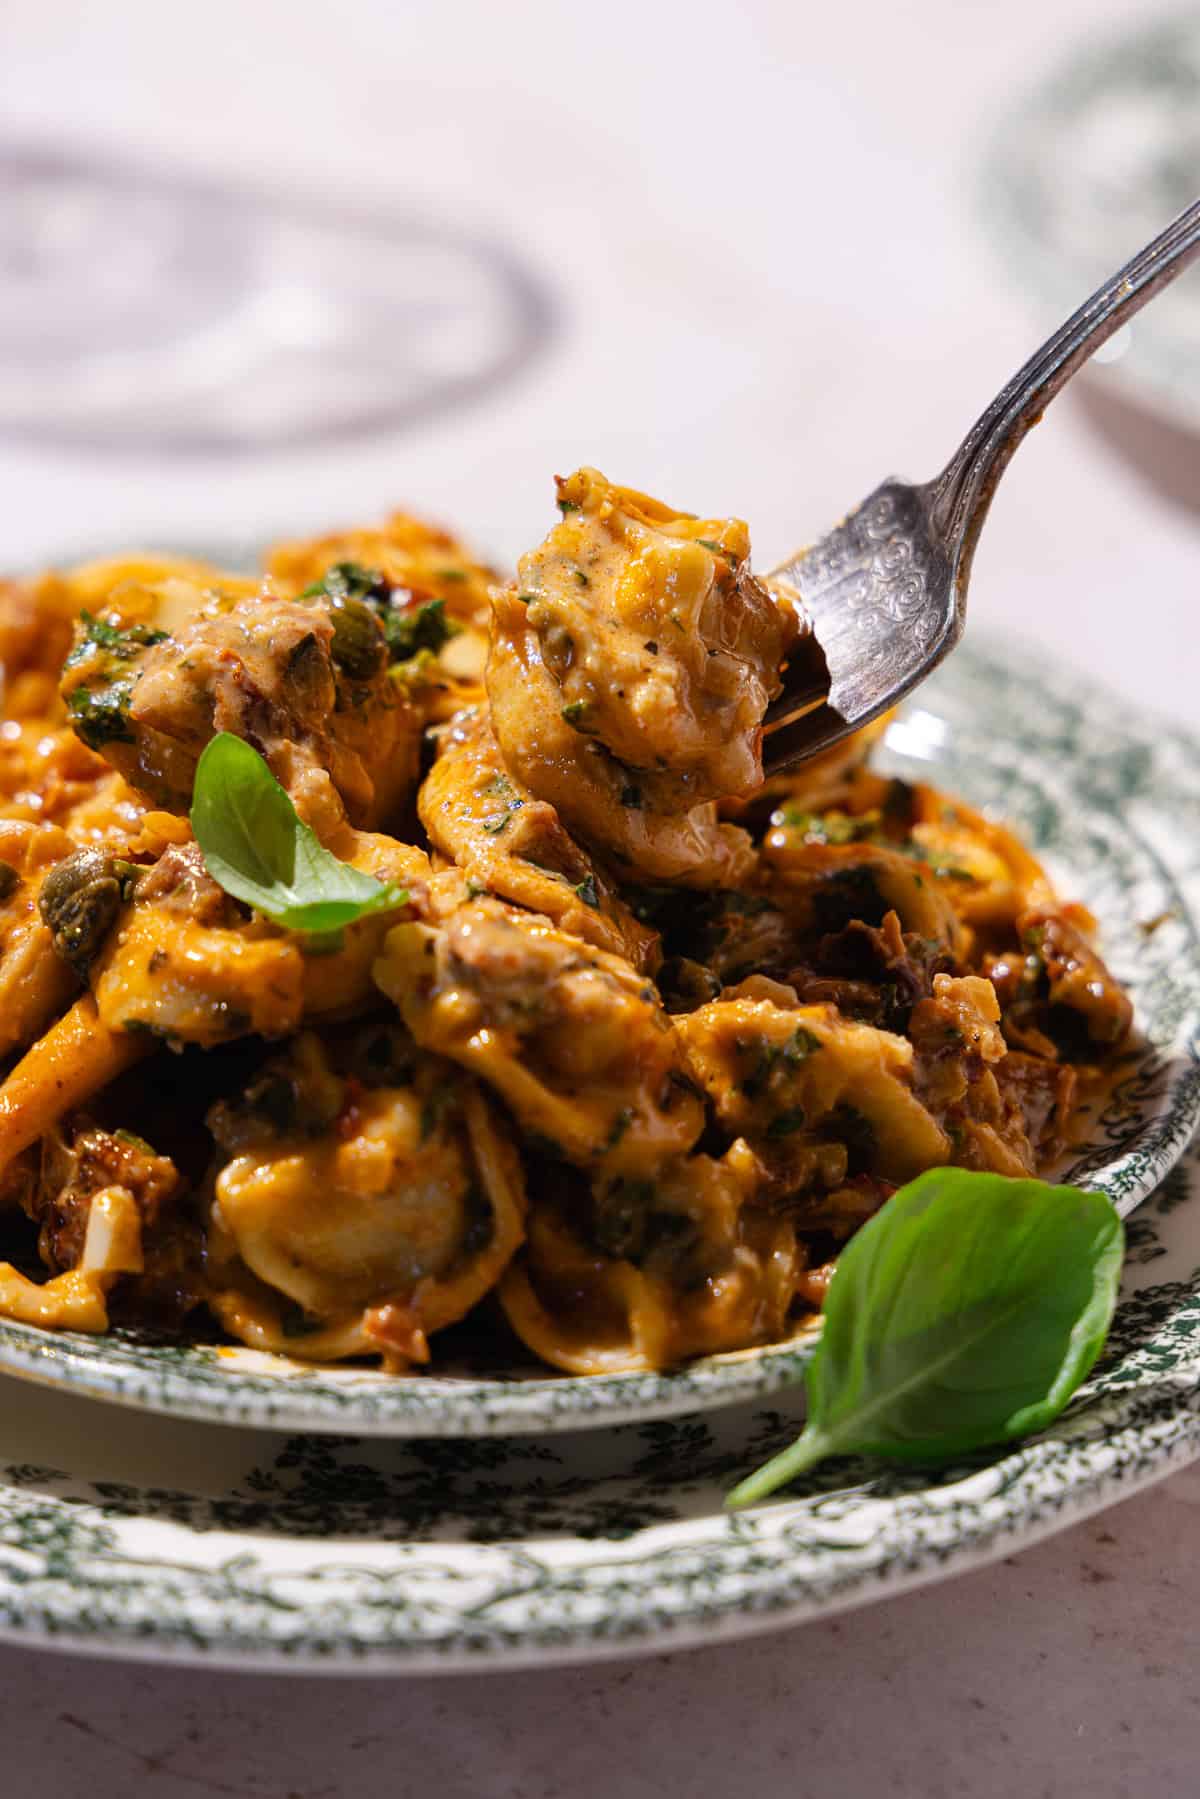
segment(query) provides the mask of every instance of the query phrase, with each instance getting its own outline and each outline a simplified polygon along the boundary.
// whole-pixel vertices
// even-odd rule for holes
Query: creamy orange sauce
[[[1041,867],[1011,831],[930,786],[892,781],[868,765],[879,727],[763,786],[760,731],[788,658],[812,651],[791,598],[755,578],[743,521],[692,517],[584,469],[557,484],[560,519],[503,584],[450,533],[397,513],[383,525],[275,546],[260,577],[139,555],[0,586],[0,1057],[0,1197],[27,1226],[47,1278],[0,1265],[0,1314],[46,1327],[102,1331],[128,1320],[213,1332],[271,1354],[437,1368],[440,1332],[479,1309],[500,1349],[510,1332],[549,1365],[583,1373],[654,1367],[788,1338],[819,1309],[840,1247],[912,1175],[948,1163],[1020,1175],[1051,1166],[1118,1078],[1131,1009],[1096,952],[1090,915],[1058,900]],[[221,888],[187,819],[197,758],[219,729],[252,743],[328,853],[407,896],[318,943],[270,922]]]

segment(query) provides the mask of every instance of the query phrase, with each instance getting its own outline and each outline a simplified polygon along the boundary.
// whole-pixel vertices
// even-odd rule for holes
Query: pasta
[[[143,555],[0,584],[0,1057],[0,1201],[12,1259],[0,1266],[0,1315],[51,1329],[146,1323],[315,1361],[370,1357],[392,1372],[439,1363],[439,1334],[472,1314],[493,1340],[578,1374],[653,1367],[784,1339],[820,1307],[839,1248],[910,1177],[946,1162],[1021,1176],[1052,1165],[1071,1138],[1081,1094],[1111,1066],[1132,1026],[1130,1002],[1099,959],[1087,911],[1061,901],[1012,831],[931,787],[874,772],[879,726],[764,784],[761,721],[790,658],[820,659],[792,598],[751,574],[746,525],[682,514],[584,469],[557,485],[561,520],[505,584],[450,535],[411,518],[273,548],[257,577]],[[345,867],[387,885],[387,901],[325,935],[289,928],[236,896],[188,823],[200,756],[219,732],[250,743],[320,846]]]

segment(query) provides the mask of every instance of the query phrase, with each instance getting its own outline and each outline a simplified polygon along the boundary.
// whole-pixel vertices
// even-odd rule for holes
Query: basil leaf
[[[287,793],[272,776],[263,758],[238,735],[222,732],[209,741],[197,765],[190,822],[210,874],[224,890],[284,928],[318,937],[333,934],[364,916],[406,905],[407,892],[343,863],[323,847],[313,831],[300,820]]]
[[[759,1500],[832,1454],[858,1453],[923,1463],[947,1459],[1042,1429],[1059,1414],[1098,1356],[1113,1314],[1123,1252],[1123,1227],[1109,1200],[1093,1192],[953,1168],[930,1170],[897,1192],[843,1249],[827,1294],[821,1340],[806,1373],[809,1421],[798,1441],[734,1488],[727,1503],[738,1507]]]

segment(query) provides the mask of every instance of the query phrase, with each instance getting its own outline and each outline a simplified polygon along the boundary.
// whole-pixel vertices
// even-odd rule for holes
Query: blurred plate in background
[[[1200,193],[1200,12],[1190,11],[1151,22],[1119,40],[1082,47],[1004,121],[988,160],[984,188],[985,226],[998,242],[1011,278],[1045,308],[1050,322],[1072,311],[1083,296]],[[1112,360],[1091,379],[1174,425],[1200,436],[1200,267],[1178,281],[1111,344]]]
[[[29,439],[141,449],[251,451],[392,429],[474,396],[522,367],[547,333],[550,309],[539,283],[505,248],[443,221],[410,217],[399,194],[394,211],[274,194],[74,150],[0,143],[0,429]]]

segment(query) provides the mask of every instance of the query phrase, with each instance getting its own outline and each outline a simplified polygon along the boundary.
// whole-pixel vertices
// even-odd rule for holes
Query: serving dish
[[[1140,1040],[1079,1146],[1057,1175],[1100,1188],[1126,1212],[1153,1190],[1180,1156],[1200,1114],[1200,967],[1195,926],[1200,864],[1200,752],[1187,738],[1132,719],[1102,692],[1080,697],[1069,676],[1051,675],[1018,657],[973,646],[959,653],[890,728],[886,757],[895,772],[926,778],[1012,820],[1068,890],[1079,895],[1104,922],[1104,953],[1135,999]],[[702,1360],[678,1372],[564,1376],[480,1357],[465,1340],[458,1357],[440,1360],[436,1374],[386,1376],[356,1368],[320,1368],[213,1344],[185,1345],[130,1335],[95,1338],[0,1324],[0,1368],[42,1383],[175,1416],[275,1429],[421,1438],[537,1434],[665,1418],[765,1397],[796,1381],[813,1346],[812,1332],[789,1343]]]

